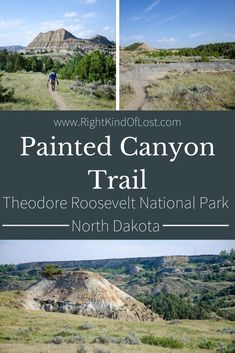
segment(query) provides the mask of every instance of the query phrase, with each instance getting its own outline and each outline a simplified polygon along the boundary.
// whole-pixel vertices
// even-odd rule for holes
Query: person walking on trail
[[[48,78],[47,87],[49,86],[49,83],[53,92],[54,90],[55,92],[56,82],[58,86],[59,84],[59,83],[56,71],[54,70],[51,70],[53,71],[49,74]]]

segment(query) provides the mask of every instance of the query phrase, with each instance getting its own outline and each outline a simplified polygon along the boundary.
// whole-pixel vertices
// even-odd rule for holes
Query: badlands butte
[[[2,90],[0,96],[0,110],[100,110],[115,109],[115,57],[116,47],[115,42],[99,34],[91,38],[86,39],[77,37],[64,28],[60,28],[44,33],[40,33],[24,48],[17,46],[12,46],[0,47],[0,66],[1,74],[0,78]],[[49,75],[51,71],[56,71],[59,79],[59,83],[53,92],[47,85]]]
[[[30,54],[40,54],[57,53],[64,54],[73,55],[77,53],[84,54],[91,52],[95,50],[113,51],[115,47],[115,42],[109,41],[106,37],[99,35],[94,36],[90,39],[84,39],[78,38],[64,28],[62,28],[57,30],[44,33],[39,33],[35,38],[24,50],[25,53]]]
[[[154,314],[150,309],[113,285],[99,274],[86,271],[73,271],[58,275],[53,275],[48,279],[43,279],[26,290],[24,294],[23,305],[26,309],[33,310],[43,310],[51,312],[57,312],[68,313],[87,316],[104,318],[104,317],[126,321],[153,321],[159,319],[158,315]]]
[[[235,330],[235,300],[234,283],[235,249],[230,251],[222,251],[216,255],[170,256],[71,261],[34,262],[15,265],[11,264],[0,265],[0,314],[1,320],[0,349],[1,353],[105,353],[174,353],[234,353],[233,337]]]

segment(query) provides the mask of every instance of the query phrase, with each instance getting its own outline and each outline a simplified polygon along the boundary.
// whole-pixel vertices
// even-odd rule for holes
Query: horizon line
[[[77,262],[96,261],[120,260],[141,259],[150,259],[168,257],[189,257],[208,256],[220,256],[220,254],[219,253],[215,253],[211,254],[201,253],[202,254],[188,255],[185,254],[183,255],[176,254],[178,255],[169,255],[149,256],[140,256],[126,257],[122,257],[102,258],[90,259],[70,260],[51,260],[33,261],[25,262],[14,264],[15,265],[21,265],[37,263],[59,262]],[[231,247],[230,251],[232,249]]]

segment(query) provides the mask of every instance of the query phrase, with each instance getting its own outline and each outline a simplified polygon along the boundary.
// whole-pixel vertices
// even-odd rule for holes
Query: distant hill
[[[105,37],[98,35],[90,39],[82,39],[78,38],[64,28],[62,28],[57,30],[44,33],[39,33],[29,45],[25,49],[26,53],[30,53],[34,54],[41,53],[48,53],[52,52],[61,53],[72,53],[76,52],[85,53],[96,50],[104,50],[107,46],[111,47],[115,47],[114,43],[110,41]]]
[[[142,43],[136,42],[138,43],[134,43],[124,48],[125,51],[153,51],[156,50],[152,48],[146,43]]]
[[[22,50],[26,47],[24,47],[20,45],[12,45],[10,46],[0,46],[0,50],[6,49],[7,50],[10,52],[17,52]]]
[[[101,44],[107,46],[114,46],[114,42],[113,42],[109,40],[105,37],[101,35],[96,35],[96,36],[90,39],[90,41],[94,42],[95,43]]]

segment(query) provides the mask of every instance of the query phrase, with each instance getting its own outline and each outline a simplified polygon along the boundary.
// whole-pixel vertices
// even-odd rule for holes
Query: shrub
[[[88,353],[85,347],[86,346],[81,346],[77,348],[77,353]]]
[[[152,335],[146,335],[140,338],[142,343],[152,345],[165,347],[169,348],[178,349],[183,348],[183,343],[177,339],[164,337],[159,337]]]
[[[122,84],[120,88],[120,92],[122,95],[127,94],[134,94],[135,92],[134,88],[132,87],[130,83],[126,83],[128,84]]]
[[[96,328],[95,327],[95,325],[93,324],[88,323],[84,323],[82,324],[77,328],[80,330],[88,330]]]
[[[203,340],[199,342],[198,347],[202,349],[211,349],[211,350],[216,348],[217,344],[215,341],[211,340],[203,339]]]
[[[66,337],[73,336],[77,333],[76,332],[69,329],[65,329],[61,331],[56,334],[55,337]]]
[[[114,341],[115,340],[111,337],[107,336],[98,336],[96,337],[95,337],[93,341],[92,342],[92,343],[105,344],[113,343]]]
[[[51,265],[47,265],[43,268],[42,275],[42,276],[48,278],[52,276],[61,274],[62,273],[62,269],[60,269],[58,265],[50,264]]]
[[[235,329],[233,328],[224,328],[220,330],[217,331],[225,334],[235,334]]]
[[[141,343],[141,342],[138,336],[133,332],[131,334],[130,332],[128,336],[122,337],[118,339],[117,338],[117,343],[120,344],[138,345]]]
[[[102,98],[115,99],[115,87],[107,84],[106,85],[102,85],[97,88],[94,94],[98,98]]]
[[[63,343],[64,342],[64,338],[62,337],[57,336],[57,337],[52,338],[51,340],[46,343],[49,343],[58,345]]]
[[[79,93],[80,94],[88,96],[92,96],[92,95],[98,98],[102,98],[115,99],[115,87],[112,83],[102,84],[100,81],[87,83],[79,81],[76,81],[71,87],[72,90]]]
[[[233,343],[231,346],[227,346],[226,344],[222,342],[218,342],[216,348],[216,353],[235,353],[235,346]]]
[[[0,73],[0,103],[3,103],[8,102],[13,100],[14,96],[14,89],[10,88],[7,88],[3,86],[1,82],[3,75],[4,74]]]
[[[191,109],[199,109],[205,106],[205,100],[212,97],[214,93],[214,90],[212,86],[208,85],[204,84],[206,85],[195,85],[191,87],[181,86],[175,87],[172,92],[172,99],[178,100],[180,104],[184,104],[186,108]]]
[[[201,58],[201,62],[209,62],[209,60],[208,56],[202,56]]]
[[[66,337],[66,341],[65,339],[66,343],[71,344],[81,343],[85,343],[86,342],[86,338],[83,336],[77,335],[75,336],[71,336],[67,338]]]

